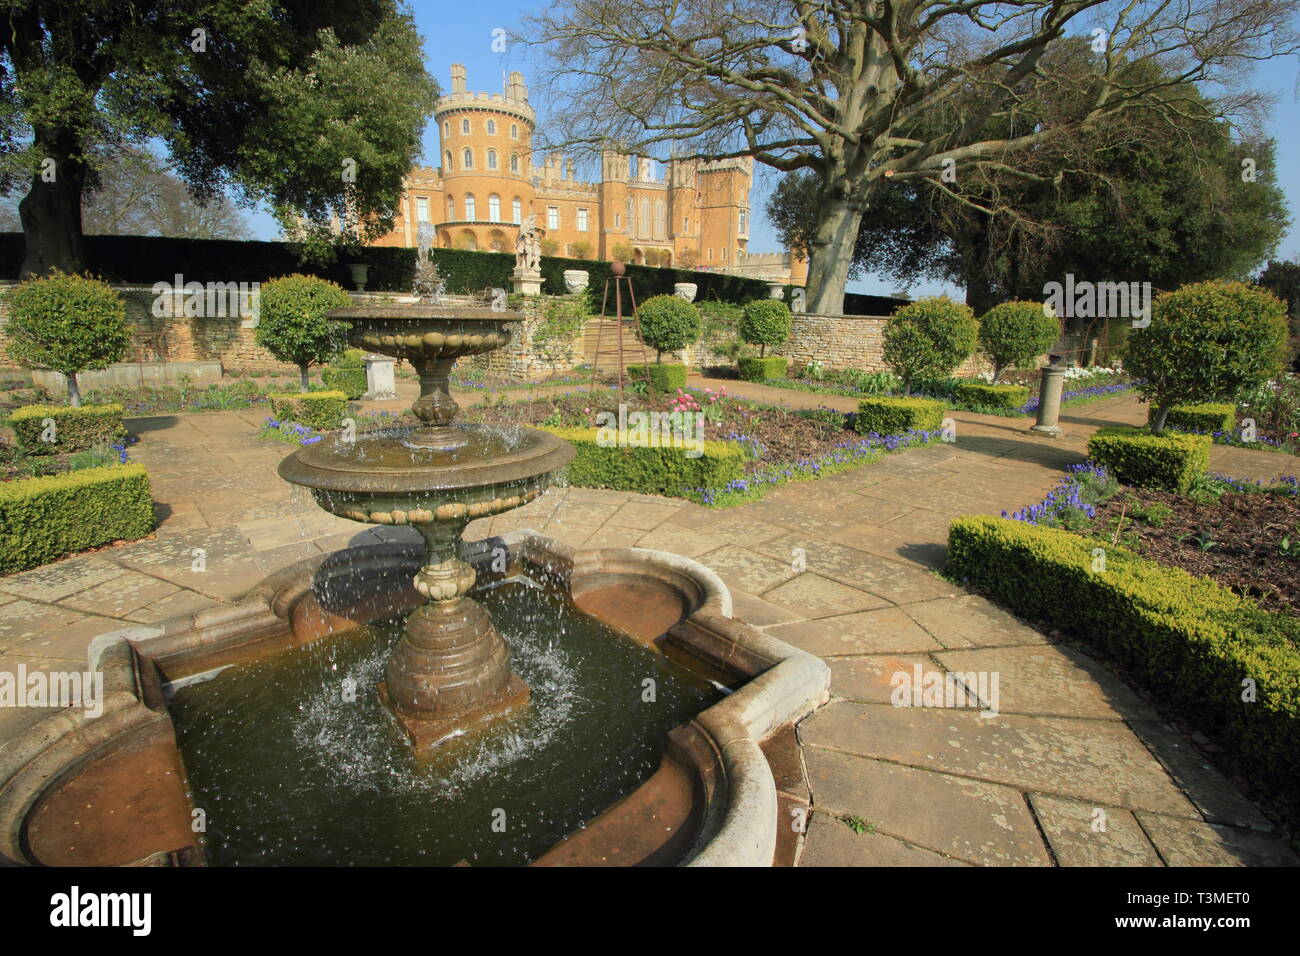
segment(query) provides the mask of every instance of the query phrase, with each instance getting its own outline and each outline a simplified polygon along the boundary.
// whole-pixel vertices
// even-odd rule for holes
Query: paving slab
[[[815,621],[770,627],[767,632],[778,638],[819,656],[856,655],[892,652],[897,653],[939,650],[943,646],[899,608],[888,607],[876,610],[822,618]]]
[[[842,821],[823,812],[814,811],[799,860],[799,866],[830,867],[869,867],[898,866],[903,867],[966,866],[971,865],[913,845],[881,833],[855,833]]]
[[[981,597],[973,594],[948,599],[920,601],[906,604],[903,609],[913,620],[947,648],[992,647],[1023,644],[1047,644],[1046,637],[1011,614]]]
[[[1300,857],[1273,837],[1254,830],[1236,828],[1138,811],[1136,815],[1154,845],[1169,866],[1300,866]]]
[[[1152,867],[1164,864],[1134,815],[1128,810],[1031,792],[1029,800],[1058,864],[1062,866],[1115,867]]]

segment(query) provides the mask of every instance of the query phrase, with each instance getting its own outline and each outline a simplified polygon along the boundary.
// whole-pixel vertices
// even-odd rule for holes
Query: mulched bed
[[[758,459],[747,464],[750,472],[763,464],[792,463],[826,454],[843,444],[859,441],[861,437],[855,432],[778,407],[759,405],[742,400],[724,399],[721,421],[705,421],[705,440],[740,440],[739,435],[757,443]],[[463,408],[457,420],[463,422],[536,425],[544,423],[571,426],[595,426],[595,416],[603,410],[617,414],[620,401],[627,404],[629,414],[634,411],[671,411],[672,396],[642,396],[609,390],[572,393],[505,405],[478,405]],[[707,405],[708,399],[697,394],[700,404]]]
[[[1202,503],[1188,497],[1150,489],[1127,489],[1099,506],[1093,532],[1112,536],[1122,510],[1124,517],[1119,542],[1162,564],[1181,568],[1197,576],[1210,578],[1270,610],[1300,613],[1300,559],[1280,554],[1281,540],[1289,536],[1292,547],[1300,548],[1300,498],[1260,493],[1225,493],[1216,503]],[[1164,505],[1172,510],[1159,526],[1135,516],[1154,506]]]

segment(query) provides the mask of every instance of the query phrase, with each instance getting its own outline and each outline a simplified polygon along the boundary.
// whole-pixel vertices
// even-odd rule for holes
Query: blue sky
[[[513,33],[523,14],[540,6],[512,0],[476,0],[472,3],[454,4],[441,0],[411,0],[410,4],[423,40],[428,68],[444,90],[449,86],[449,64],[459,61],[467,66],[470,89],[493,92],[501,90],[505,73],[519,68],[530,81],[533,73],[527,48],[509,43],[503,53],[493,52],[493,29],[501,28]],[[1275,95],[1275,105],[1266,128],[1276,141],[1279,177],[1294,219],[1300,220],[1300,58],[1270,60],[1258,66],[1253,79],[1254,87]],[[760,165],[751,204],[754,211],[750,252],[775,252],[781,247],[764,213],[767,197],[780,175]],[[889,278],[870,276],[849,285],[849,291],[886,294],[896,287]],[[1300,223],[1295,223],[1278,249],[1280,258],[1300,257]],[[278,230],[270,215],[259,213],[252,217],[257,238],[277,238]],[[437,165],[437,131],[431,122],[425,132],[425,163]],[[957,295],[957,289],[924,281],[909,288],[912,295],[946,292]],[[541,117],[545,117],[546,103],[533,101]]]

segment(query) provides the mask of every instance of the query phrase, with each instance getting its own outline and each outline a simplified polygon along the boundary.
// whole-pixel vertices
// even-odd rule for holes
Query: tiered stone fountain
[[[514,509],[543,494],[552,473],[573,459],[573,447],[551,434],[526,427],[508,432],[454,423],[459,408],[449,393],[448,376],[457,358],[497,350],[510,341],[509,324],[523,318],[519,313],[489,307],[487,298],[445,296],[423,242],[418,257],[415,301],[404,306],[343,308],[330,313],[330,318],[351,323],[350,342],[358,347],[411,362],[419,375],[420,395],[411,409],[422,424],[403,433],[330,440],[298,450],[283,461],[277,470],[286,481],[309,488],[319,505],[334,514],[361,522],[413,526],[425,540],[426,558],[413,584],[428,601],[409,616],[404,634],[389,659],[380,693],[418,750],[445,739],[469,725],[526,704],[529,688],[512,672],[508,649],[485,610],[468,593],[475,584],[475,571],[459,556],[462,534],[470,521]]]

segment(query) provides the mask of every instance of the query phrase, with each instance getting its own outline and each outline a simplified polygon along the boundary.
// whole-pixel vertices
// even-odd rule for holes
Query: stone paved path
[[[957,443],[907,451],[832,478],[780,487],[759,502],[721,512],[654,496],[585,489],[557,489],[515,513],[472,523],[467,538],[529,527],[577,546],[638,546],[673,551],[703,561],[732,587],[738,617],[830,662],[833,700],[798,726],[797,741],[774,741],[768,750],[786,805],[811,804],[812,812],[800,859],[801,865],[1228,865],[1299,862],[1273,835],[1260,812],[1143,701],[1104,668],[932,573],[943,563],[947,524],[956,514],[996,512],[1039,501],[1069,464],[1082,460],[1087,437],[1100,423],[1143,421],[1145,409],[1127,395],[1065,411],[1066,436],[1054,442],[1026,436],[1027,421],[957,413]],[[413,533],[408,529],[367,528],[323,513],[276,478],[274,466],[291,448],[251,439],[265,413],[255,410],[136,419],[132,457],[150,470],[160,523],[156,537],[0,579],[0,670],[63,668],[83,661],[90,638],[129,622],[152,622],[236,599],[266,574],[316,553]],[[890,706],[891,674],[923,668],[1000,674],[999,714]],[[1296,471],[1294,458],[1216,446],[1211,468],[1237,476],[1268,479]],[[853,407],[852,399],[696,379],[691,384],[726,385],[732,394],[805,407]],[[0,746],[43,711],[0,710]],[[841,820],[848,815],[867,821],[858,835]],[[792,566],[802,552],[807,570]]]

